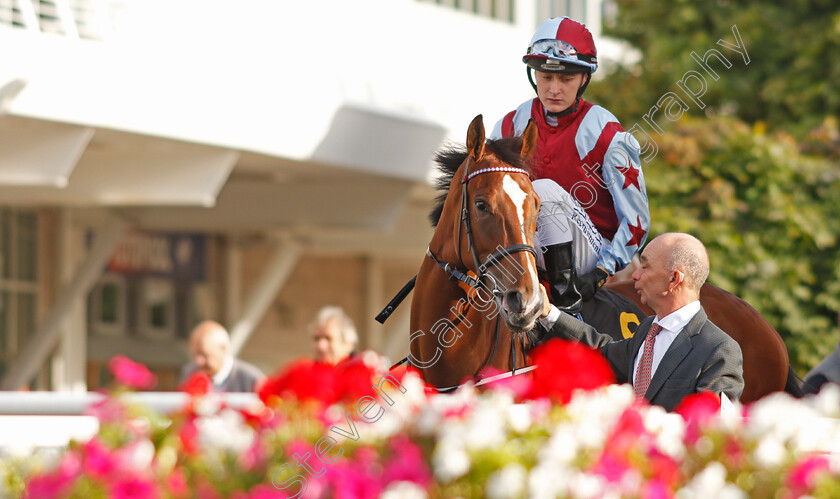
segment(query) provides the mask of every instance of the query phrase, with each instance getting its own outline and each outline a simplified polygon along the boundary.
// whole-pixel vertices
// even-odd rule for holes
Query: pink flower
[[[152,482],[135,477],[127,477],[123,479],[114,481],[111,486],[111,493],[110,497],[113,499],[155,499],[160,497],[158,487]]]
[[[27,499],[51,499],[64,496],[69,493],[81,471],[81,465],[78,456],[71,452],[67,452],[62,458],[57,469],[50,473],[35,476],[30,479],[26,485],[27,495]]]
[[[263,484],[258,484],[247,492],[236,491],[231,497],[231,499],[284,499],[288,497],[288,495],[277,489]]]
[[[118,468],[118,463],[116,458],[111,452],[97,437],[93,437],[83,447],[85,456],[84,463],[84,470],[85,474],[100,478],[107,478],[113,474]]]
[[[620,483],[627,472],[631,470],[631,467],[623,460],[617,459],[607,453],[603,453],[596,464],[592,467],[591,471],[598,474],[611,483]]]
[[[147,369],[144,365],[137,363],[122,355],[118,355],[109,360],[109,367],[118,384],[123,385],[129,388],[143,390],[153,388],[157,383],[157,377]]]
[[[655,479],[648,481],[642,486],[642,490],[640,492],[640,497],[643,499],[669,499],[675,496],[673,494],[669,489],[662,481]]]
[[[166,486],[169,498],[177,499],[187,498],[190,496],[190,492],[184,472],[178,468],[174,468],[166,478]]]
[[[795,464],[790,470],[786,481],[791,493],[792,497],[798,497],[806,495],[812,492],[820,475],[831,470],[828,459],[824,456],[818,455],[812,455],[802,461]]]
[[[422,453],[421,449],[404,435],[398,435],[391,440],[390,445],[393,452],[388,462],[386,463],[382,481],[383,485],[386,486],[392,482],[403,481],[409,481],[427,488],[431,482],[431,474],[423,459]]]

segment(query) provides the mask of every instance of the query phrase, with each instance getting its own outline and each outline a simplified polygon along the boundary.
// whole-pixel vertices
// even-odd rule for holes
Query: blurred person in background
[[[190,335],[189,346],[193,361],[183,368],[181,374],[181,384],[196,372],[201,371],[211,379],[214,390],[222,392],[255,392],[259,384],[265,377],[259,368],[251,364],[234,358],[231,351],[230,338],[225,328],[215,321],[206,320],[202,322],[195,327]]]
[[[826,356],[817,366],[807,373],[802,387],[804,394],[813,394],[818,392],[827,382],[840,384],[840,341],[838,344],[833,351]],[[838,326],[840,326],[840,314],[838,314]]]
[[[341,307],[333,306],[325,306],[319,310],[314,321],[310,327],[314,350],[314,358],[316,362],[335,365],[355,356],[358,343],[358,336],[355,326],[350,318]]]

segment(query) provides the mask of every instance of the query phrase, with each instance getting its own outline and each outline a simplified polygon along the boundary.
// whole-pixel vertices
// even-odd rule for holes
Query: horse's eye
[[[483,200],[476,200],[475,205],[476,209],[482,212],[486,213],[490,210],[489,209],[487,202]]]

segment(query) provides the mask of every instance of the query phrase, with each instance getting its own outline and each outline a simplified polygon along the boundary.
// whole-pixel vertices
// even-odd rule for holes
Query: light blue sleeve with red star
[[[609,246],[602,251],[597,264],[605,268],[611,274],[629,264],[633,256],[645,242],[650,225],[649,205],[639,157],[640,147],[635,138],[629,133],[623,131],[615,133],[605,154],[602,166],[602,176],[613,199],[619,226]]]

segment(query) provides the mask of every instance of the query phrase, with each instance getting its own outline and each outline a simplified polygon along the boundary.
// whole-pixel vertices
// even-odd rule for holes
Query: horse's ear
[[[482,115],[478,114],[472,121],[469,127],[466,142],[468,154],[474,161],[478,161],[484,155],[485,143],[485,134]]]
[[[524,159],[530,159],[534,153],[537,145],[538,129],[536,124],[533,119],[530,119],[522,136],[523,141],[520,156]]]

